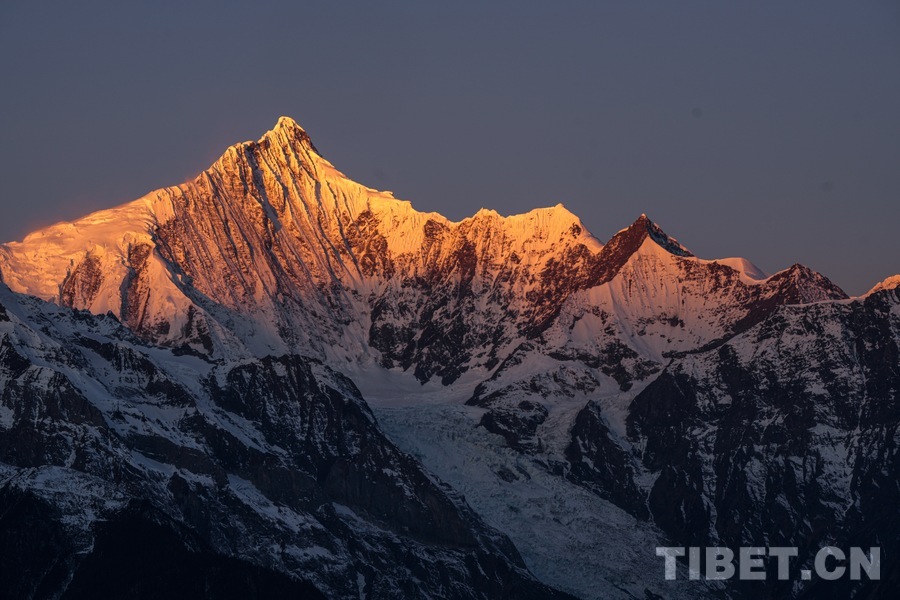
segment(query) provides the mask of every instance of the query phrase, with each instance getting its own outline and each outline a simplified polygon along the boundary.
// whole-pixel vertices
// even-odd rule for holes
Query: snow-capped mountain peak
[[[683,246],[674,238],[666,234],[659,225],[651,220],[647,215],[642,213],[631,227],[640,231],[646,230],[647,235],[658,245],[673,255],[689,257],[694,255],[688,249]]]
[[[304,128],[298,124],[295,120],[287,116],[281,116],[271,130],[267,131],[257,143],[262,144],[271,144],[283,148],[291,148],[297,143],[304,144],[318,154],[318,152]]]
[[[862,296],[867,296],[880,291],[894,289],[900,287],[900,273],[889,277],[878,283],[874,286],[865,294]]]
[[[415,210],[410,203],[354,182],[319,155],[305,130],[286,116],[258,140],[232,145],[212,166],[190,182],[156,191],[132,203],[31,234],[24,241],[0,246],[0,273],[11,289],[98,314],[110,311],[140,335],[153,341],[213,356],[258,356],[299,348],[321,358],[416,370],[421,381],[437,376],[450,383],[467,371],[494,368],[520,341],[538,336],[552,324],[571,295],[618,280],[624,303],[646,295],[645,307],[634,305],[625,312],[638,319],[675,318],[685,280],[701,291],[717,284],[719,273],[692,267],[703,263],[644,213],[603,246],[563,204],[505,217],[488,208],[458,222]],[[785,300],[806,301],[835,295],[812,291],[782,294]],[[782,284],[819,286],[814,275],[798,274]],[[682,347],[710,340],[700,335],[687,338]],[[706,301],[699,304],[695,318],[703,321]]]

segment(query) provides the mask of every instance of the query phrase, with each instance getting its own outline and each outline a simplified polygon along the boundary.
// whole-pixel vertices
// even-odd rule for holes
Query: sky
[[[125,202],[197,175],[233,143],[258,138],[283,114],[292,117],[305,128],[322,154],[352,179],[411,201],[416,208],[459,220],[485,207],[510,215],[563,202],[603,242],[644,212],[697,255],[708,258],[745,256],[770,273],[800,262],[822,272],[853,295],[900,271],[900,5],[896,0],[737,1],[447,2],[49,2],[5,0],[0,9],[0,241],[20,239],[31,230]]]

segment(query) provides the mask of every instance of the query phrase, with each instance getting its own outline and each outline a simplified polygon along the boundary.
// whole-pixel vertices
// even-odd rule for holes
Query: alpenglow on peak
[[[468,369],[490,369],[517,340],[535,338],[554,324],[569,298],[614,281],[620,274],[637,273],[636,284],[621,292],[621,302],[632,302],[637,291],[654,289],[669,279],[684,287],[682,270],[691,268],[695,277],[704,279],[702,263],[644,214],[604,245],[590,233],[580,219],[561,204],[506,217],[488,208],[456,223],[437,213],[418,212],[409,202],[352,181],[317,153],[305,130],[289,117],[283,117],[257,141],[233,145],[212,166],[190,182],[157,190],[131,203],[33,233],[23,241],[0,245],[0,274],[9,288],[67,306],[102,314],[109,311],[145,339],[214,357],[277,354],[304,347],[311,356],[369,361],[415,369],[418,379],[452,382]],[[450,330],[468,332],[464,341],[427,328],[444,317],[455,324]],[[648,308],[647,319],[684,311],[680,306]],[[755,280],[734,269],[735,285],[756,285]],[[785,298],[820,298],[823,293],[783,293]],[[790,285],[824,287],[809,277]],[[766,292],[741,288],[742,297],[754,297]],[[478,340],[478,347],[467,347],[467,340]]]

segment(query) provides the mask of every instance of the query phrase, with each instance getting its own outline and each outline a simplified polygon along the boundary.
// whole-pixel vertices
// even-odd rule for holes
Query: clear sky
[[[701,257],[746,256],[770,273],[800,261],[825,274],[853,294],[900,270],[900,2],[893,0],[738,1],[502,2],[21,2],[4,0],[0,14],[0,240],[18,239],[34,228],[121,203],[196,175],[232,143],[257,138],[283,114],[296,118],[326,157],[352,178],[458,220],[485,206],[507,215],[563,202],[603,241],[644,212]]]

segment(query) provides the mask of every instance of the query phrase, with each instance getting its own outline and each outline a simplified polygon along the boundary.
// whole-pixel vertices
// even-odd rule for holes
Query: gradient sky
[[[900,4],[895,0],[588,2],[158,2],[5,2],[0,9],[0,240],[19,239],[35,228],[118,204],[197,175],[232,143],[260,137],[284,113],[305,127],[320,151],[351,178],[457,220],[488,206],[506,215],[563,202],[603,241],[644,212],[701,257],[745,256],[770,273],[800,261],[824,273],[853,294],[900,270]]]

